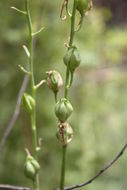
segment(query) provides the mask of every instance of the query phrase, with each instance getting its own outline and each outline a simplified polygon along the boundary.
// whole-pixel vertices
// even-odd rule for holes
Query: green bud
[[[26,161],[24,168],[24,173],[26,177],[32,180],[34,180],[36,176],[36,172],[34,167],[30,161]]]
[[[65,122],[71,114],[73,112],[73,108],[71,104],[67,99],[63,98],[59,100],[56,104],[55,109],[55,113],[57,117],[61,122]]]
[[[47,81],[49,88],[55,93],[57,93],[63,84],[63,81],[61,76],[60,73],[54,70],[55,71],[51,71],[47,72],[48,76]]]
[[[73,137],[73,130],[71,126],[69,125],[71,124],[65,123],[61,124],[59,124],[58,128],[59,127],[56,134],[57,138],[64,146],[68,144],[72,141]]]
[[[76,47],[73,47],[69,49],[66,53],[63,59],[65,65],[69,67],[70,72],[74,72],[75,69],[80,65],[81,59],[80,54]]]
[[[22,101],[21,101],[26,111],[30,113],[32,112],[35,106],[35,101],[33,97],[26,93],[24,93],[22,97]]]
[[[89,11],[92,5],[91,3],[93,2],[90,0],[77,0],[77,9],[80,13],[82,16],[88,11]]]

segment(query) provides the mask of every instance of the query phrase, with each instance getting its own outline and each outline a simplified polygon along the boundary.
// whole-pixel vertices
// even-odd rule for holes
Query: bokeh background
[[[86,19],[80,32],[75,35],[75,43],[81,52],[82,62],[80,67],[76,71],[73,84],[69,96],[74,108],[74,112],[69,121],[73,127],[74,131],[74,138],[68,149],[67,161],[66,184],[69,185],[82,182],[88,179],[92,176],[115,156],[124,144],[127,138],[127,24],[127,0],[94,0],[94,6],[93,10]],[[15,107],[17,95],[25,75],[17,68],[19,64],[25,66],[27,60],[21,45],[27,44],[27,31],[25,17],[10,9],[11,5],[24,9],[24,0],[1,0],[0,3],[0,139],[1,139],[13,113]],[[67,42],[70,20],[61,21],[59,16],[62,0],[48,0],[44,1],[40,0],[31,0],[31,8],[33,23],[35,29],[39,26],[45,26],[45,29],[38,37],[35,50],[34,64],[36,82],[46,77],[45,72],[52,69],[58,70],[65,80],[65,67],[62,60],[64,54],[66,50],[63,43]],[[41,164],[40,180],[42,189],[49,190],[59,186],[61,158],[61,147],[55,136],[57,126],[57,122],[54,112],[54,98],[52,92],[45,86],[38,91],[37,98],[37,120],[38,136],[43,138],[42,149],[39,156],[39,160]],[[29,116],[22,111],[8,139],[2,155],[0,157],[0,183],[10,184],[24,186],[31,186],[31,182],[24,177],[23,170],[25,159],[24,147],[32,148],[32,138],[29,122]],[[120,160],[109,170],[102,176],[89,186],[82,188],[88,190],[125,190],[127,186],[127,156],[125,153]],[[63,96],[63,88],[59,96]]]

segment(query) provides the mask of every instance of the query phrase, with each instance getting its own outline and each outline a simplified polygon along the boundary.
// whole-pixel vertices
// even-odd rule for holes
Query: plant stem
[[[64,184],[65,178],[65,174],[66,160],[66,154],[67,146],[63,146],[62,149],[62,160],[61,173],[61,177],[60,186],[60,190],[64,190]]]
[[[75,22],[76,8],[76,4],[77,4],[76,0],[74,0],[73,6],[73,10],[71,20],[71,28],[70,39],[69,46],[71,47],[73,44],[74,37],[75,31]]]
[[[64,146],[62,147],[63,151],[62,160],[61,175],[60,186],[60,190],[64,190],[65,177],[66,161],[66,156],[67,146]],[[75,23],[76,7],[76,0],[74,0],[73,4],[73,8],[71,20],[71,27],[70,38],[69,47],[72,47],[74,38],[75,30]],[[68,98],[69,85],[70,73],[69,68],[67,66],[66,75],[65,90],[64,96],[67,100]]]
[[[30,71],[31,74],[30,75],[31,93],[31,95],[35,100],[36,103],[36,95],[35,84],[34,77],[33,60],[33,38],[32,33],[33,29],[32,28],[32,24],[30,12],[30,8],[29,4],[30,0],[25,0],[26,15],[28,27],[29,33],[29,47],[30,55],[29,59]],[[38,159],[37,156],[37,138],[36,121],[36,111],[35,107],[34,107],[31,114],[30,118],[31,122],[31,125],[33,137],[33,142],[34,156],[36,160]],[[39,190],[39,181],[38,176],[37,174],[35,181],[33,182],[34,186],[34,190]]]
[[[76,0],[74,0],[73,6],[73,10],[71,20],[71,28],[70,37],[69,48],[72,47],[75,33],[75,22],[76,8]],[[68,98],[69,84],[69,76],[70,72],[69,74],[69,69],[67,65],[66,76],[65,90],[64,97],[67,98]]]
[[[64,97],[67,99],[68,98],[69,84],[69,69],[67,65],[66,76],[65,89]]]

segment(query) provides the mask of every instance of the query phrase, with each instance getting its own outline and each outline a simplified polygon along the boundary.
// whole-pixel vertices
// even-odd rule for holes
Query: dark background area
[[[110,20],[111,24],[119,24],[123,23],[121,24],[126,24],[127,20],[127,11],[126,13],[127,7],[127,1],[125,0],[120,1],[118,0],[110,0],[106,1],[102,0],[95,0],[95,4],[99,7],[102,8],[100,7],[105,7],[109,8],[109,9],[112,13],[112,18]]]

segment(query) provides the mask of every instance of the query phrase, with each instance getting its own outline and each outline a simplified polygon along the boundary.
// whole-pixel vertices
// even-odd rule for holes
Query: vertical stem
[[[67,146],[63,146],[62,159],[61,174],[60,186],[60,190],[64,190],[65,177],[66,161],[66,156]],[[76,2],[77,4],[76,0],[74,0],[73,4],[73,8],[71,20],[71,27],[70,38],[69,47],[72,47],[74,38],[75,30],[75,23],[76,7]],[[67,100],[68,98],[69,84],[70,72],[68,67],[67,66],[66,75],[65,89],[64,96]]]
[[[55,93],[54,97],[55,95],[55,102],[57,102],[57,93]]]
[[[68,97],[69,83],[69,69],[67,65],[66,76],[65,89],[64,97],[67,99]]]
[[[65,174],[66,160],[66,154],[67,146],[63,146],[62,149],[62,160],[61,173],[61,177],[60,186],[60,190],[64,190],[64,184],[65,178]]]
[[[27,20],[28,27],[29,33],[29,47],[30,55],[29,59],[30,71],[31,74],[30,75],[31,93],[31,95],[35,100],[36,103],[36,95],[35,84],[34,77],[33,60],[33,42],[32,29],[33,31],[32,27],[32,23],[31,19],[30,10],[29,4],[30,0],[25,0],[25,6],[27,14],[26,16]],[[32,112],[30,117],[31,123],[32,132],[33,136],[33,142],[34,156],[36,160],[38,159],[37,156],[37,138],[36,121],[36,109],[34,108]],[[39,190],[39,179],[37,174],[36,178],[33,183],[34,189],[35,190]]]
[[[71,47],[73,44],[74,37],[75,31],[75,22],[76,8],[76,4],[77,4],[76,0],[74,0],[73,6],[73,10],[71,20],[71,28],[70,39],[69,46]]]
[[[70,38],[69,47],[72,47],[75,33],[75,22],[76,8],[76,0],[74,0],[73,6],[73,10],[71,20],[71,27]],[[68,98],[69,84],[69,76],[70,72],[69,74],[69,69],[67,66],[66,77],[65,90],[64,97],[67,98]]]

